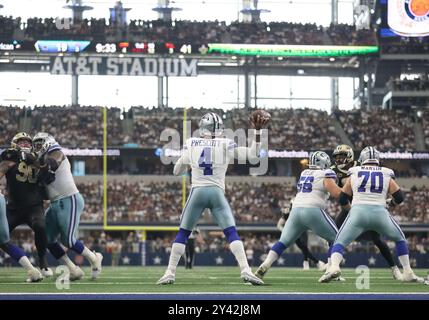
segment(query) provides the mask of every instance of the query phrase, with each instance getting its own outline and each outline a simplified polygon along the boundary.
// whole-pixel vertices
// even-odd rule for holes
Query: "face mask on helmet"
[[[53,137],[46,133],[39,133],[34,137],[33,144],[33,151],[39,156],[40,156],[47,152],[50,147],[55,143],[55,141]]]
[[[13,137],[11,144],[11,148],[16,149],[27,152],[31,151],[32,144],[32,140],[31,136],[24,132],[20,132]]]
[[[33,151],[37,153],[38,155],[42,150],[44,142],[43,140],[38,140],[33,143]]]
[[[17,145],[21,151],[30,152],[32,146],[31,141],[30,141],[26,139],[20,139],[21,140],[18,140]]]
[[[343,169],[344,168],[350,163],[349,159],[348,159],[346,154],[337,154],[335,157],[335,163],[339,169]]]
[[[337,146],[333,153],[333,155],[335,162],[336,166],[340,169],[344,169],[347,165],[353,163],[354,159],[354,155],[353,151],[350,146],[346,145],[340,145],[338,146]]]

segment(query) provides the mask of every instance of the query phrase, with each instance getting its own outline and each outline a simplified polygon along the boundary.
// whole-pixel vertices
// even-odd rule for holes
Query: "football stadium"
[[[429,2],[425,0],[205,0],[123,0],[0,0],[0,300],[80,299],[85,300],[231,300],[250,301],[279,300],[429,300]],[[259,308],[250,305],[240,314],[258,314]]]

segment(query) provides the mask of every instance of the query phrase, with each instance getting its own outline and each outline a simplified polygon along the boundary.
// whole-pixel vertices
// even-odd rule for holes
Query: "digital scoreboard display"
[[[299,57],[335,57],[361,55],[369,55],[378,54],[379,49],[378,46],[336,46],[314,45],[281,45],[247,44],[213,43],[198,44],[194,43],[152,42],[130,42],[126,41],[116,42],[102,42],[82,40],[55,40],[15,41],[7,42],[0,42],[0,52],[12,52],[16,51],[42,53],[76,53],[113,54],[136,54],[134,53],[153,55],[221,55],[254,56]]]
[[[207,45],[192,44],[186,43],[180,43],[180,44],[169,42],[162,43],[156,42],[130,42],[124,41],[122,42],[96,42],[92,43],[88,49],[88,51],[99,53],[124,53],[122,54],[131,53],[156,54],[206,54],[208,50]]]
[[[36,52],[47,53],[75,53],[84,52],[90,43],[90,41],[73,41],[65,40],[61,41],[55,40],[37,40],[34,45]]]

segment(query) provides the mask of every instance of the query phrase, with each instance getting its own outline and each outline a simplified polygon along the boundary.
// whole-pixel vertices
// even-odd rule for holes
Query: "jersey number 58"
[[[314,181],[314,177],[312,176],[301,176],[299,181],[297,185],[298,191],[298,192],[309,193],[312,191],[312,184]]]

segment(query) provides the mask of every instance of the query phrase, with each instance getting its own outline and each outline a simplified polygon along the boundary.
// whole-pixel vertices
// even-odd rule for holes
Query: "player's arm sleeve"
[[[0,162],[0,179],[4,178],[3,177],[11,167],[15,165],[15,162],[6,160],[4,160]]]
[[[234,143],[235,144],[234,151],[234,158],[241,160],[247,160],[245,159],[251,160],[251,161],[259,158],[260,145],[261,144],[254,141],[252,141],[252,143],[250,147],[239,147]]]
[[[398,190],[392,194],[392,198],[393,197],[389,204],[389,206],[393,207],[394,206],[401,204],[404,201],[405,197],[404,192],[400,189]]]
[[[53,149],[55,150],[49,152],[46,157],[45,161],[40,164],[40,168],[42,168],[46,166],[51,170],[55,172],[61,164],[65,157],[64,153],[59,149]]]
[[[20,160],[20,152],[16,149],[11,148],[4,150],[1,154],[1,159],[2,161],[6,161],[19,162]]]
[[[339,202],[341,206],[347,206],[351,203],[352,195],[352,190],[351,185],[350,178],[348,178],[345,184],[341,190],[341,192],[339,198]]]
[[[190,162],[189,159],[189,154],[187,149],[186,147],[182,150],[182,154],[179,158],[175,165],[174,164],[173,174],[177,176],[186,173],[189,167]]]
[[[335,172],[333,170],[329,169],[328,169],[326,170],[325,171],[325,178],[330,178],[335,180],[335,181],[337,180],[337,176]]]
[[[392,195],[393,199],[392,200],[389,204],[389,206],[394,206],[399,204],[404,201],[404,199],[405,197],[403,192],[395,180],[391,179],[389,182],[388,192]]]

